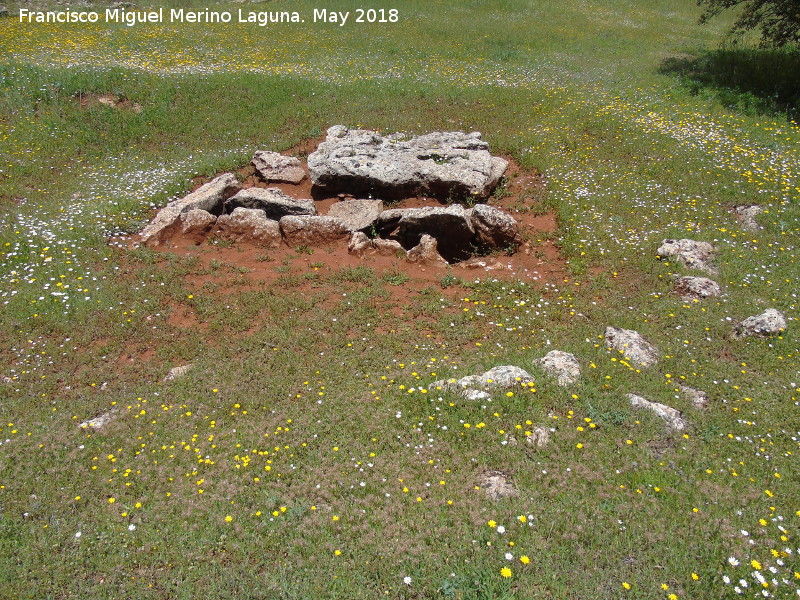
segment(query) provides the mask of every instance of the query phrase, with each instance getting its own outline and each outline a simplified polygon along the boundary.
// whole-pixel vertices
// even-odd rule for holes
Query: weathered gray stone
[[[735,207],[734,208],[734,213],[744,229],[751,231],[759,231],[761,228],[755,218],[759,214],[764,211],[759,205],[740,205]]]
[[[183,376],[187,373],[194,367],[193,363],[183,365],[172,368],[164,378],[162,382],[169,382]]]
[[[679,383],[678,389],[684,397],[691,401],[692,405],[696,408],[701,409],[706,408],[708,404],[708,394],[704,391],[680,384]]]
[[[286,242],[290,246],[327,244],[349,238],[352,234],[341,221],[333,217],[325,216],[285,216],[280,221],[280,228]]]
[[[299,184],[305,177],[305,172],[301,165],[300,160],[294,157],[286,156],[270,151],[257,151],[250,162],[265,182],[269,182]]]
[[[281,232],[278,222],[267,218],[262,210],[236,207],[231,214],[221,215],[217,220],[216,235],[225,240],[254,243],[259,245],[271,247],[278,247],[281,242]]]
[[[79,424],[79,427],[83,429],[91,429],[96,431],[101,429],[112,422],[120,410],[116,408],[108,412],[83,422]]]
[[[453,205],[445,207],[432,207],[383,210],[376,223],[376,227],[381,236],[397,240],[406,248],[411,248],[417,245],[425,233],[437,239],[439,253],[449,262],[460,260],[469,257],[474,233],[471,222],[471,211],[460,205]]]
[[[490,500],[497,501],[507,497],[514,497],[520,495],[512,480],[511,475],[502,471],[493,470],[482,473],[478,476],[477,483],[480,488]]]
[[[633,407],[638,408],[644,408],[652,411],[666,422],[668,427],[676,431],[683,431],[688,425],[686,421],[683,417],[681,411],[663,404],[650,401],[640,396],[633,394],[625,394]]]
[[[759,337],[763,337],[781,334],[787,327],[787,322],[784,314],[776,309],[770,308],[760,314],[749,317],[734,327],[733,338],[741,338],[750,336]]]
[[[207,211],[200,209],[194,209],[180,215],[180,227],[181,233],[185,236],[193,236],[202,237],[210,231],[217,219],[214,215]]]
[[[711,263],[715,250],[713,245],[707,242],[698,241],[687,239],[673,240],[675,239],[665,239],[657,251],[659,258],[674,258],[682,263],[689,268],[697,269],[705,271],[709,273],[714,273],[717,271]]]
[[[328,129],[326,140],[308,158],[309,173],[313,184],[334,190],[365,191],[386,197],[403,197],[417,195],[430,195],[455,198],[485,198],[491,193],[507,168],[507,161],[489,154],[488,144],[481,139],[480,133],[438,132],[410,138],[402,134],[383,136],[373,131],[348,129],[342,126],[335,126]]]
[[[204,210],[211,213],[219,213],[225,200],[239,189],[239,184],[235,176],[230,172],[217,177],[186,196],[180,199],[171,202],[161,209],[153,220],[140,232],[141,242],[147,244],[163,242],[162,232],[176,224],[181,214],[196,209]]]
[[[684,300],[703,299],[711,297],[717,297],[721,295],[721,289],[718,283],[708,278],[702,277],[684,276],[676,280],[674,287],[674,291],[680,295]]]
[[[258,209],[264,212],[267,218],[279,221],[282,217],[290,215],[315,215],[317,211],[314,201],[310,199],[297,199],[289,196],[277,188],[260,188],[254,187],[241,190],[224,203],[224,213],[232,213],[235,208],[239,207],[251,209]]]
[[[647,342],[637,331],[618,328],[609,326],[606,329],[604,336],[607,347],[614,350],[621,352],[637,366],[649,367],[657,363],[659,358],[659,352],[653,345]]]
[[[379,216],[383,211],[383,203],[381,200],[363,199],[349,199],[340,201],[332,205],[328,212],[328,216],[334,217],[340,219],[351,232],[359,231],[368,232],[373,229]]]
[[[535,426],[530,435],[526,436],[526,441],[528,445],[538,449],[545,448],[549,443],[551,439],[551,432],[548,428],[541,426]]]
[[[484,204],[476,204],[473,208],[471,214],[471,224],[475,232],[475,244],[484,249],[493,250],[497,249],[504,250],[508,249],[515,250],[520,242],[519,226],[516,220],[509,214],[497,208]]]
[[[407,254],[407,258],[410,262],[447,265],[447,261],[439,254],[437,240],[429,235],[423,234],[418,245],[409,250]]]
[[[373,248],[371,240],[364,232],[356,231],[351,237],[348,246],[348,253],[361,256]]]
[[[387,256],[402,256],[407,253],[400,243],[395,240],[384,239],[380,238],[374,238],[372,241],[372,245],[378,255]]]
[[[429,388],[434,390],[440,388],[444,390],[457,392],[466,397],[476,391],[490,391],[494,389],[527,386],[534,383],[534,378],[525,370],[512,365],[496,366],[480,375],[469,375],[459,379],[439,380],[430,384]],[[488,395],[483,395],[474,399],[486,399]]]
[[[542,358],[535,361],[547,372],[557,377],[558,384],[561,386],[567,386],[573,384],[578,381],[581,375],[581,367],[575,355],[558,350],[554,350],[549,352]]]

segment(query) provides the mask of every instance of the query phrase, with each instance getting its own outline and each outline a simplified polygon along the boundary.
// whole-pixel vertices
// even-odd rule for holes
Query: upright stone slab
[[[373,229],[379,216],[383,211],[383,202],[380,200],[366,199],[350,199],[337,202],[331,206],[328,212],[328,216],[334,217],[342,221],[349,230],[353,232],[359,231],[368,232]]]
[[[296,199],[286,194],[277,188],[262,188],[252,187],[240,191],[226,201],[224,205],[224,213],[231,213],[237,208],[259,209],[264,212],[267,218],[278,221],[284,216],[293,215],[313,215],[317,213],[314,201],[310,199]]]
[[[176,224],[181,214],[197,209],[203,210],[210,213],[219,214],[225,200],[236,192],[239,188],[238,179],[231,173],[227,173],[217,177],[186,196],[180,199],[171,202],[161,209],[156,216],[140,233],[142,243],[148,244],[157,243],[162,239],[164,231]]]
[[[424,234],[432,236],[437,240],[439,253],[447,260],[451,262],[469,257],[474,233],[471,222],[471,211],[458,204],[445,207],[429,207],[385,210],[376,221],[376,227],[381,236],[397,240],[406,248],[411,248],[419,244]]]
[[[285,241],[289,246],[329,244],[341,240],[349,238],[351,234],[342,222],[334,217],[324,216],[285,216],[280,221],[280,229]]]

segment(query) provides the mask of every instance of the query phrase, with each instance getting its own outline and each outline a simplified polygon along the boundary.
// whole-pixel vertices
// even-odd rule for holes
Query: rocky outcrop
[[[680,384],[678,386],[678,391],[687,399],[692,403],[693,407],[700,409],[706,408],[708,404],[708,394],[701,390]]]
[[[280,219],[280,230],[289,246],[329,244],[350,237],[350,232],[340,220],[329,216],[286,216]]]
[[[306,176],[305,172],[301,165],[300,160],[294,157],[286,156],[270,151],[257,151],[254,155],[251,163],[264,181],[268,182],[299,184]]]
[[[376,222],[376,228],[381,237],[398,240],[404,248],[411,248],[419,244],[424,233],[437,239],[439,253],[449,262],[464,259],[470,255],[470,249],[474,234],[471,222],[471,211],[460,205],[453,205],[445,207],[436,207],[393,209],[383,211]]]
[[[675,431],[682,431],[686,429],[688,424],[680,411],[666,405],[650,401],[640,396],[633,394],[625,394],[633,407],[638,408],[643,408],[651,411],[664,420],[669,428]]]
[[[328,216],[334,217],[342,221],[349,231],[354,232],[358,231],[367,232],[371,231],[374,227],[379,216],[383,211],[383,202],[380,200],[364,199],[351,199],[347,200],[342,200],[332,205],[328,211]]]
[[[560,386],[567,386],[576,383],[579,379],[581,375],[581,367],[575,355],[557,350],[553,350],[540,359],[534,361],[541,366],[543,370],[556,377],[557,381]]]
[[[95,431],[99,431],[112,422],[119,413],[119,409],[115,408],[108,412],[83,422],[79,424],[79,427],[83,429],[90,429]]]
[[[518,222],[509,214],[497,208],[484,204],[476,204],[471,211],[471,224],[475,234],[474,244],[485,250],[515,250],[521,241]]]
[[[657,363],[659,358],[659,352],[653,345],[648,342],[636,331],[618,328],[610,326],[606,328],[604,336],[606,344],[608,348],[620,352],[636,366],[641,366],[648,367]]]
[[[313,215],[317,214],[315,203],[310,199],[297,199],[287,195],[277,188],[262,188],[252,187],[240,191],[224,203],[224,213],[232,213],[237,207],[262,210],[267,218],[278,221],[284,216]]]
[[[486,391],[501,388],[511,388],[533,384],[535,380],[527,371],[512,365],[504,365],[495,367],[479,375],[469,375],[459,379],[439,380],[430,384],[428,388],[434,390],[439,389],[458,392],[470,399],[480,399],[487,398]],[[485,392],[478,395],[474,392]]]
[[[163,379],[164,383],[172,381],[187,374],[194,366],[192,362],[187,364],[183,365],[172,368]]]
[[[217,220],[216,235],[223,240],[242,242],[248,242],[263,246],[278,247],[281,242],[281,232],[278,222],[267,218],[262,210],[238,207],[230,214],[221,215]]]
[[[756,337],[764,337],[781,334],[787,327],[787,322],[784,314],[776,309],[770,308],[760,314],[749,317],[735,326],[733,333],[733,338]]]
[[[734,213],[744,229],[750,231],[759,231],[761,228],[755,218],[759,214],[764,211],[759,205],[740,205],[734,207]]]
[[[221,211],[224,201],[236,192],[239,188],[238,179],[231,173],[226,173],[215,178],[181,199],[170,202],[158,212],[156,216],[140,233],[142,243],[150,245],[163,241],[162,232],[176,224],[181,214],[197,209],[217,214]]]
[[[477,485],[490,500],[497,501],[507,497],[514,497],[520,495],[514,484],[510,474],[500,471],[493,470],[481,473],[477,479]]]
[[[383,136],[374,131],[354,130],[338,125],[328,129],[326,139],[307,159],[312,184],[336,191],[342,190],[371,193],[388,198],[395,198],[420,195],[430,195],[442,198],[487,198],[507,169],[507,160],[490,155],[488,144],[482,140],[480,133],[436,132],[414,137],[398,134]]]
[[[687,239],[673,240],[675,239],[665,239],[657,251],[659,258],[674,258],[689,268],[701,270],[710,273],[715,273],[716,270],[711,261],[715,250],[713,245],[707,242],[698,241]]]
[[[432,264],[446,265],[447,261],[439,254],[437,240],[428,234],[423,234],[418,245],[408,251],[407,257],[410,262]]]
[[[685,276],[677,279],[674,285],[674,291],[678,294],[685,300],[703,299],[713,297],[719,297],[721,294],[721,289],[718,283],[708,278],[702,277]]]
[[[526,436],[526,443],[536,449],[541,449],[546,447],[550,443],[551,437],[551,430],[542,426],[535,426],[530,434]]]

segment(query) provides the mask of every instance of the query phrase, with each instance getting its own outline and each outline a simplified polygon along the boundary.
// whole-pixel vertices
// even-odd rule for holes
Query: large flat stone
[[[378,196],[389,198],[419,195],[430,195],[455,199],[488,197],[507,168],[507,160],[490,155],[488,145],[478,132],[435,132],[415,137],[398,134],[383,136],[376,132],[365,130],[350,130],[343,126],[335,126],[328,129],[326,140],[308,158],[309,173],[313,184],[333,191],[370,192]]]

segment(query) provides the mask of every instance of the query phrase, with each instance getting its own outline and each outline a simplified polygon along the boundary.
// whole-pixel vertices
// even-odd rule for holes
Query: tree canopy
[[[700,22],[704,23],[728,9],[740,6],[742,10],[731,28],[731,34],[740,35],[755,29],[760,29],[762,46],[781,46],[800,43],[800,0],[698,0],[698,5],[705,8],[700,18]]]

